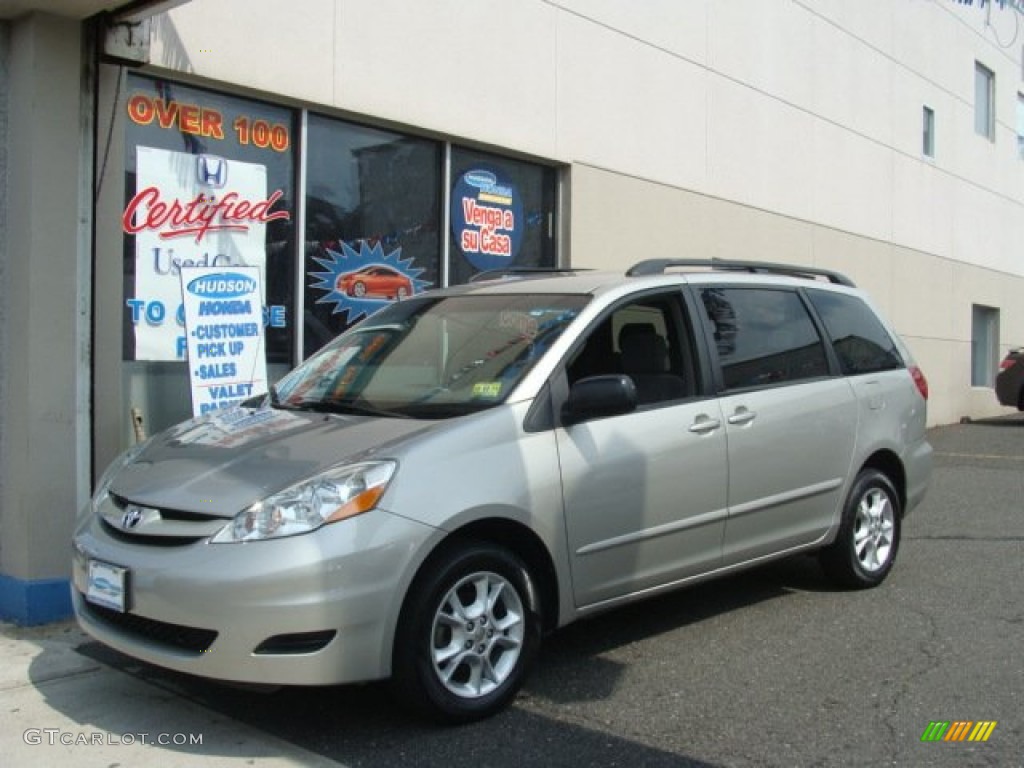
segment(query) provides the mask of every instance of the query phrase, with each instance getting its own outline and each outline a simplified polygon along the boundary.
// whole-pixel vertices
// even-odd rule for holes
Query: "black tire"
[[[902,511],[899,496],[887,476],[876,469],[864,469],[857,476],[845,503],[839,532],[834,543],[821,552],[821,562],[826,573],[842,586],[860,589],[874,587],[881,583],[892,569],[900,544]]]
[[[399,701],[440,722],[457,725],[489,717],[507,706],[520,688],[537,653],[541,635],[541,616],[530,574],[520,559],[509,551],[488,543],[466,542],[437,554],[424,568],[405,599],[394,642],[393,663],[394,692]],[[481,591],[490,599],[481,601]]]

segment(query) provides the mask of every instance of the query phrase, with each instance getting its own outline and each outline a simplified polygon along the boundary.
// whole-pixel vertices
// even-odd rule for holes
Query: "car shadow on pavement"
[[[527,765],[621,765],[710,767],[710,763],[622,738],[577,715],[573,705],[612,698],[628,662],[615,659],[623,650],[654,636],[680,631],[723,614],[784,597],[795,592],[819,591],[830,587],[813,558],[797,557],[718,581],[646,600],[577,622],[547,638],[534,672],[512,708],[487,721],[454,729],[437,727],[418,719],[396,704],[387,684],[262,689],[254,686],[233,686],[175,673],[134,660],[91,640],[76,648],[81,655],[126,673],[180,699],[183,708],[197,704],[324,757],[352,766],[391,766],[480,765],[515,768]],[[116,731],[132,729],[122,718],[108,723],[94,706],[88,713],[96,725]]]
[[[525,766],[638,765],[669,768],[718,768],[713,764],[652,747],[578,723],[564,721],[517,704],[487,721],[453,728],[437,726],[419,719],[396,704],[386,683],[329,687],[284,687],[275,689],[222,684],[160,669],[130,658],[90,640],[77,649],[80,654],[149,684],[157,696],[173,698],[183,710],[191,711],[195,730],[202,733],[204,720],[233,720],[328,760],[362,768],[488,766],[494,768],[521,768]],[[117,733],[133,731],[133,724],[122,715],[106,714],[95,704],[79,703],[83,711],[63,711],[68,718]],[[186,751],[202,765],[202,755],[209,755],[212,766],[223,755],[233,755],[234,744],[218,744],[208,736],[201,747],[190,746]],[[67,699],[53,704],[72,708]],[[529,692],[520,695],[528,702]]]

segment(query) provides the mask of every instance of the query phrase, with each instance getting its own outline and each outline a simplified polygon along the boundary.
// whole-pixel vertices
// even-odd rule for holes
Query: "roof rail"
[[[704,267],[719,270],[744,271],[754,273],[777,274],[812,279],[823,277],[832,283],[852,287],[856,287],[850,278],[836,271],[813,267],[765,262],[711,258],[709,259],[651,259],[636,263],[626,272],[626,276],[640,276],[662,274],[669,268],[680,267]]]
[[[528,277],[537,277],[561,275],[573,275],[583,271],[591,270],[566,267],[509,267],[482,271],[472,276],[468,282],[473,282],[501,278]]]

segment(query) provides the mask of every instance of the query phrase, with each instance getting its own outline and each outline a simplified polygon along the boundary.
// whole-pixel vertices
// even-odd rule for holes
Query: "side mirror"
[[[566,426],[591,419],[618,415],[628,413],[636,409],[638,400],[635,384],[630,377],[622,374],[612,374],[588,377],[578,381],[572,385],[566,402],[562,411],[562,421]]]

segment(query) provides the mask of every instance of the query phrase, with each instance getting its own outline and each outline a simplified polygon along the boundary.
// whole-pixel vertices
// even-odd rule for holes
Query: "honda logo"
[[[212,155],[197,155],[197,179],[200,185],[216,189],[223,188],[227,182],[228,168],[227,161],[223,158]]]

